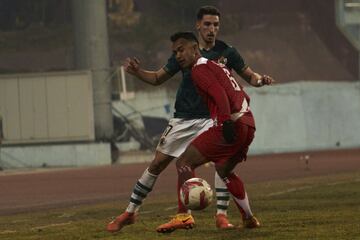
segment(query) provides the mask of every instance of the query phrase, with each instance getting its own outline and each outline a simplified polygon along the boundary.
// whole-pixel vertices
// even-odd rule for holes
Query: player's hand
[[[230,120],[225,120],[222,125],[222,130],[223,136],[226,142],[229,143],[234,143],[236,139],[235,125],[233,121],[229,119]]]
[[[260,79],[259,78],[258,83],[260,86],[267,85],[271,85],[276,81],[270,76],[266,75],[262,75]]]
[[[131,60],[131,58],[127,58],[125,61],[124,66],[126,72],[130,74],[135,75],[137,74],[140,68],[140,61],[135,57],[134,56]]]

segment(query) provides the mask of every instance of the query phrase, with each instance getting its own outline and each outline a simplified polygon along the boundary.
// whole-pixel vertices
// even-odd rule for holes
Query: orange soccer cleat
[[[107,231],[112,233],[120,231],[124,226],[129,225],[135,223],[135,215],[136,214],[132,213],[125,212],[123,213],[117,217],[107,225]]]
[[[194,219],[191,214],[185,213],[179,213],[174,217],[167,223],[163,224],[158,227],[157,227],[156,231],[160,233],[169,233],[174,231],[177,229],[191,229],[194,227],[195,223]]]
[[[254,216],[249,217],[251,218],[243,219],[243,226],[246,228],[256,228],[260,227],[260,223],[256,217]]]
[[[215,216],[216,220],[216,227],[219,229],[233,229],[234,227],[234,225],[230,223],[229,222],[228,217],[227,219],[227,215],[223,214],[220,213]]]

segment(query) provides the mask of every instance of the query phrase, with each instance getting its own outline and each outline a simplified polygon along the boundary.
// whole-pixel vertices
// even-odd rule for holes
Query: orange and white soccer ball
[[[180,197],[181,201],[187,209],[194,210],[200,210],[204,209],[208,206],[209,206],[212,200],[213,196],[213,192],[210,185],[203,179],[201,178],[192,178],[190,179],[189,179],[185,182],[184,183],[180,189]]]

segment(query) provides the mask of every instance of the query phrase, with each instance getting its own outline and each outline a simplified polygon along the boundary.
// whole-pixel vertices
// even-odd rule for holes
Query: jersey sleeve
[[[238,74],[242,73],[248,66],[246,65],[244,60],[237,50],[233,47],[231,47],[231,48],[229,51],[228,62],[228,66],[230,69],[234,69]]]
[[[217,119],[220,124],[224,121],[230,118],[230,106],[227,95],[223,87],[219,84],[218,80],[215,75],[210,69],[208,65],[202,64],[201,65],[195,66],[192,70],[191,75],[194,82],[197,87],[211,97],[214,101],[217,108]]]
[[[172,55],[168,60],[167,64],[163,67],[164,71],[168,73],[171,76],[175,75],[175,74],[181,70],[181,69],[173,53]]]

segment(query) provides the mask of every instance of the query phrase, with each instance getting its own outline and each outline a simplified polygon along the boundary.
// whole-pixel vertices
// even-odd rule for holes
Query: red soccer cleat
[[[216,227],[219,229],[233,229],[234,227],[234,225],[230,223],[227,217],[227,215],[223,214],[218,214],[215,216],[216,220]]]
[[[135,214],[133,213],[124,212],[109,223],[108,224],[106,228],[108,232],[114,233],[120,231],[123,227],[127,225],[134,224],[135,222]]]
[[[251,217],[247,219],[243,219],[243,226],[246,228],[256,228],[260,227],[260,223],[256,217],[255,216],[251,216]]]

